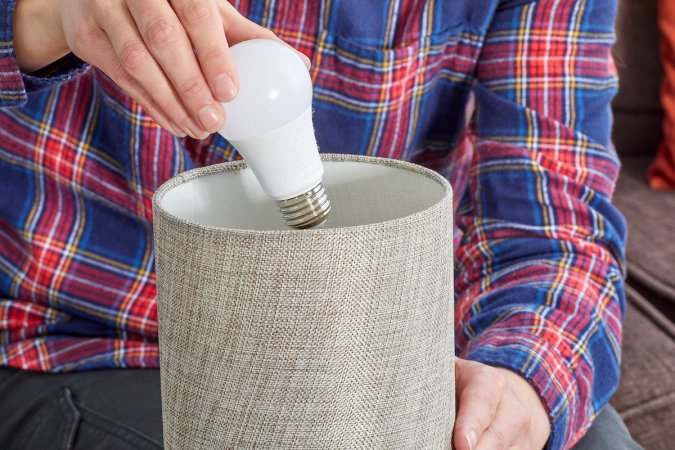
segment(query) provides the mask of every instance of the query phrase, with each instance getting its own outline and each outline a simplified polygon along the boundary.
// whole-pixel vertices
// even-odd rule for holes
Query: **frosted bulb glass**
[[[230,49],[238,72],[239,88],[237,96],[231,101],[222,104],[226,114],[225,124],[219,132],[237,149],[253,172],[267,195],[275,199],[288,225],[295,228],[310,228],[323,222],[330,209],[330,203],[322,185],[323,167],[320,159],[312,121],[312,82],[306,67],[294,50],[283,43],[266,39],[254,39],[237,44]]]

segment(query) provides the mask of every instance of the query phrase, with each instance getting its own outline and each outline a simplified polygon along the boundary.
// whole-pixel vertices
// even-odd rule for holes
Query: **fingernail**
[[[215,78],[214,83],[216,94],[221,101],[229,101],[233,99],[237,94],[237,89],[233,80],[229,75],[225,74],[221,74]]]
[[[301,52],[296,50],[297,52],[303,60],[303,61],[307,67],[308,70],[311,69],[311,60],[305,54]]]
[[[203,128],[208,131],[214,132],[220,128],[221,124],[221,119],[218,113],[214,107],[210,106],[206,106],[199,111],[198,116]]]
[[[471,431],[466,435],[466,439],[469,446],[470,450],[472,450],[475,448],[477,437],[476,432],[472,431]]]
[[[186,127],[188,128],[189,133],[193,138],[198,139],[203,139],[208,136],[208,132],[206,132],[202,130],[198,127],[196,125],[191,119],[188,119],[186,123]]]

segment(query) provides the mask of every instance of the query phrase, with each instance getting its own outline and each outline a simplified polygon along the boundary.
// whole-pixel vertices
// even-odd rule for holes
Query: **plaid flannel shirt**
[[[625,221],[610,202],[619,166],[610,138],[610,103],[618,82],[610,55],[616,0],[381,0],[240,0],[234,4],[249,18],[269,28],[312,58],[316,133],[322,151],[366,154],[409,160],[438,170],[452,181],[456,198],[456,251],[456,343],[459,356],[516,371],[533,384],[553,422],[550,449],[570,448],[582,435],[618,385],[622,319],[624,311],[623,272]],[[238,158],[236,152],[218,135],[205,140],[179,139],[160,129],[139,106],[102,73],[71,56],[33,75],[21,74],[14,57],[12,39],[13,0],[0,0],[0,365],[54,372],[119,367],[158,367],[158,351],[150,196],[164,180],[189,168]]]

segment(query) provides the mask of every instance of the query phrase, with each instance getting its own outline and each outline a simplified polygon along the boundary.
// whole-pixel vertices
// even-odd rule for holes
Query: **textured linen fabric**
[[[221,172],[235,178],[245,164],[228,163],[190,171],[171,180],[158,190],[153,201],[157,274],[164,440],[167,449],[261,448],[402,449],[423,448],[450,449],[454,419],[454,360],[452,240],[452,192],[447,180],[434,172],[403,162],[355,156],[330,155],[323,160],[395,167],[390,176],[373,176],[369,191],[386,191],[402,178],[397,172],[409,171],[435,180],[444,189],[437,202],[422,211],[412,197],[407,203],[392,199],[398,212],[392,220],[377,221],[377,205],[372,205],[374,223],[301,232],[290,230],[241,230],[203,225],[172,215],[161,207],[165,193],[192,179]],[[324,181],[332,201],[331,215],[352,216],[352,211],[342,197],[353,198],[354,190],[343,182],[331,190],[327,177]],[[239,215],[246,204],[225,210],[228,215]],[[364,199],[382,200],[363,192]],[[423,189],[421,184],[410,182],[412,188]]]
[[[622,317],[624,311],[623,272],[624,220],[610,202],[619,165],[610,139],[610,101],[616,90],[616,72],[610,56],[616,0],[486,0],[365,2],[361,0],[253,1],[234,2],[247,17],[270,28],[311,57],[317,139],[322,151],[376,155],[418,162],[446,174],[456,191],[456,347],[461,356],[512,369],[530,381],[541,397],[553,423],[549,448],[568,448],[581,437],[618,385]],[[62,371],[112,367],[158,367],[158,356],[151,195],[162,182],[185,169],[237,158],[231,147],[217,136],[203,141],[179,140],[160,130],[139,107],[99,71],[67,59],[32,78],[20,73],[13,55],[11,23],[14,0],[2,0],[0,24],[0,324],[0,364],[42,371]],[[463,120],[471,93],[475,93],[476,112],[468,129]]]

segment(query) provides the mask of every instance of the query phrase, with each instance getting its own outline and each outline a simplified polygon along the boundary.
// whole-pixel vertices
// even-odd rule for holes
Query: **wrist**
[[[18,66],[26,74],[42,68],[65,56],[70,52],[61,27],[59,10],[60,0],[17,0],[14,13],[13,30],[14,36],[13,40],[15,53]]]

